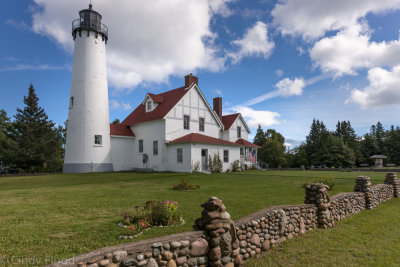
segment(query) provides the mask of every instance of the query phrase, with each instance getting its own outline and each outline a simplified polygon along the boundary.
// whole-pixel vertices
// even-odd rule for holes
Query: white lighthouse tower
[[[70,96],[65,157],[63,169],[63,173],[102,172],[113,171],[113,166],[111,161],[108,92],[106,60],[106,43],[108,39],[108,30],[106,26],[101,23],[102,16],[97,12],[92,9],[92,5],[89,5],[89,9],[84,9],[79,12],[79,19],[73,21],[72,26],[72,35],[75,41]]]

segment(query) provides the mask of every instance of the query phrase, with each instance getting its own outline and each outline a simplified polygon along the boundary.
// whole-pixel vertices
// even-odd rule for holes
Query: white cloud
[[[328,31],[341,29],[355,24],[361,18],[370,13],[379,13],[400,8],[400,0],[386,0],[382,1],[376,0],[313,0],[280,0],[276,5],[272,12],[273,20],[273,24],[285,35],[299,35],[306,39],[314,39],[322,36]]]
[[[0,72],[17,71],[21,71],[30,70],[34,71],[47,70],[64,70],[70,68],[67,66],[57,66],[46,64],[40,64],[36,65],[32,64],[15,64],[17,65],[1,68],[0,67]]]
[[[215,89],[215,93],[220,96],[224,95],[223,94],[221,90],[217,89],[216,91]]]
[[[244,118],[249,126],[249,127],[256,128],[259,124],[263,127],[267,127],[272,125],[279,124],[278,118],[280,117],[280,113],[263,110],[256,110],[248,107],[240,106],[236,106],[231,109],[235,112],[241,113]]]
[[[143,82],[166,82],[171,75],[182,75],[200,69],[206,69],[212,71],[217,71],[224,67],[225,61],[223,57],[217,56],[217,50],[213,44],[213,40],[216,36],[210,29],[210,22],[213,15],[217,14],[228,16],[230,11],[226,4],[233,0],[171,0],[167,1],[159,0],[136,1],[124,0],[116,1],[99,0],[95,2],[94,9],[100,12],[103,16],[103,23],[107,25],[109,30],[109,41],[107,45],[107,57],[109,81],[116,89],[132,88]],[[33,9],[33,32],[47,36],[54,40],[66,50],[72,53],[73,43],[71,35],[71,21],[78,16],[78,11],[87,7],[81,0],[34,0],[40,8]]]
[[[242,106],[251,106],[267,100],[273,98],[281,96],[283,97],[287,97],[295,95],[301,95],[303,91],[303,89],[306,85],[306,83],[303,78],[295,78],[294,80],[288,79],[290,78],[286,78],[281,80],[274,86],[278,89],[266,93],[257,97],[251,99],[242,104]]]
[[[351,96],[346,102],[353,102],[359,104],[364,108],[371,108],[375,107],[391,105],[400,106],[400,66],[395,66],[389,71],[379,67],[371,69],[368,73],[369,85],[362,90],[353,90]]]
[[[285,78],[277,83],[275,86],[278,90],[280,96],[287,97],[295,95],[301,95],[306,84],[303,78],[295,78],[294,80],[288,79],[290,78]]]
[[[224,17],[227,17],[233,14],[232,10],[229,9],[227,5],[228,3],[232,1],[233,0],[209,0],[209,4],[211,9],[213,12],[214,13],[219,14]]]
[[[279,69],[278,68],[275,72],[275,74],[279,77],[280,77],[284,74],[283,70]]]
[[[324,38],[315,43],[314,47],[310,50],[310,55],[315,65],[320,67],[324,73],[332,72],[337,77],[345,74],[349,75],[353,75],[357,74],[356,69],[369,68],[379,66],[393,66],[400,62],[400,40],[396,40],[387,42],[383,41],[378,43],[370,40],[370,30],[366,24],[359,23],[348,27],[331,37]]]
[[[119,102],[116,100],[110,100],[109,102],[110,106],[110,109],[117,109],[122,108],[124,110],[133,110],[132,106],[131,105],[131,104],[123,102]]]
[[[25,30],[29,30],[30,28],[25,22],[21,20],[9,19],[5,21],[5,23],[13,27],[18,30],[24,31]]]
[[[229,53],[228,56],[232,59],[234,63],[238,63],[242,58],[248,56],[261,56],[266,59],[270,56],[275,45],[273,41],[269,40],[268,35],[267,27],[265,23],[258,21],[252,28],[248,28],[243,38],[236,40],[232,42],[234,45],[238,46],[239,50],[234,53]]]

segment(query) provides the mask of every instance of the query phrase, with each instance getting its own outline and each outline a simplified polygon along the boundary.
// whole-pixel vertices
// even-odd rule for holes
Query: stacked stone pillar
[[[305,192],[306,193],[305,200],[305,204],[315,204],[317,208],[318,226],[320,228],[326,229],[330,227],[334,227],[334,220],[330,213],[329,209],[331,205],[329,196],[328,194],[329,186],[321,183],[313,183],[315,184],[305,185]]]
[[[206,229],[205,234],[207,238],[209,246],[208,259],[208,266],[215,267],[234,267],[234,257],[239,256],[239,242],[237,238],[234,224],[230,217],[230,216],[221,200],[216,197],[211,197],[209,200],[201,205],[204,209],[201,214],[201,218],[196,219],[194,227],[196,229]]]
[[[400,196],[400,186],[398,178],[396,173],[394,172],[390,172],[386,174],[384,183],[387,184],[393,185],[394,196],[395,198],[399,198]]]
[[[354,188],[354,192],[363,192],[365,196],[366,208],[370,210],[375,208],[376,206],[376,202],[374,201],[374,197],[373,193],[371,189],[371,184],[370,177],[366,176],[359,176],[356,178],[356,182]]]

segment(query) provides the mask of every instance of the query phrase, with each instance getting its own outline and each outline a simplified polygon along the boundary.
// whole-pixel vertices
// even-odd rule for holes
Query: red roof
[[[242,139],[238,139],[236,142],[236,144],[247,147],[259,148],[259,146],[247,141],[247,140]]]
[[[148,94],[154,102],[158,103],[162,103],[164,99],[164,97],[160,95],[156,95],[151,93],[148,93]]]
[[[156,95],[150,94],[154,102],[158,102],[152,97],[155,97],[158,101],[162,100],[160,104],[153,110],[149,112],[146,112],[145,105],[141,103],[121,124],[130,125],[136,124],[138,123],[150,121],[164,118],[166,115],[177,103],[189,90],[185,90],[185,87],[181,87],[176,89],[172,90]]]
[[[110,124],[110,135],[125,136],[130,136],[134,137],[135,136],[133,132],[132,131],[129,126],[122,124]]]
[[[224,140],[196,133],[192,133],[185,136],[181,137],[169,142],[169,144],[184,143],[195,143],[210,144],[225,145],[234,146],[238,146],[238,144]]]
[[[230,128],[240,114],[241,113],[235,113],[237,114],[233,114],[222,116],[222,121],[224,125],[224,130],[226,130],[230,129]]]

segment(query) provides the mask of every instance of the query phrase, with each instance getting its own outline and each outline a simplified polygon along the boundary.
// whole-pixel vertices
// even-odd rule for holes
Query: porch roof
[[[236,144],[240,145],[241,146],[256,148],[257,148],[258,150],[259,146],[247,141],[247,140],[242,139],[238,139],[236,142]]]
[[[240,146],[239,144],[220,139],[200,134],[196,133],[192,133],[179,138],[178,138],[167,143],[168,144],[188,143],[195,143],[210,144],[221,145],[236,146]]]

